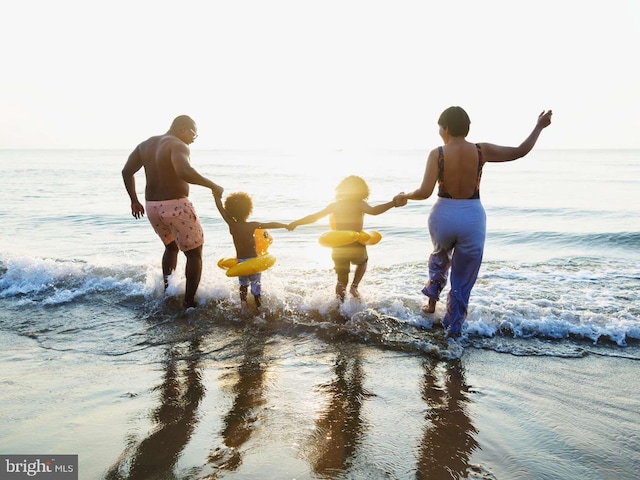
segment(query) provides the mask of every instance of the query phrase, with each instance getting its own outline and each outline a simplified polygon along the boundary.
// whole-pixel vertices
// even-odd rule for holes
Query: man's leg
[[[166,291],[168,284],[168,277],[175,271],[177,264],[177,258],[179,250],[174,240],[170,243],[165,246],[165,250],[162,259],[162,266],[164,282],[164,287]]]
[[[203,247],[200,246],[191,250],[184,252],[186,257],[186,265],[185,269],[186,285],[184,305],[187,308],[196,306],[195,300],[195,296],[200,282],[202,270],[202,255]]]

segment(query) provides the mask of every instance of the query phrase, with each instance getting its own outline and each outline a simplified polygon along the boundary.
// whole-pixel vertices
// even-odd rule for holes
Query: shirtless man
[[[190,164],[190,151],[189,146],[197,136],[197,128],[195,122],[188,116],[182,115],[175,118],[166,134],[151,137],[138,145],[130,155],[122,171],[122,175],[127,192],[131,200],[132,217],[138,219],[145,215],[145,209],[138,199],[137,195],[134,174],[144,167],[146,179],[145,199],[148,219],[165,246],[162,263],[165,291],[168,285],[168,277],[176,269],[178,250],[184,252],[186,259],[185,275],[186,279],[186,287],[183,305],[187,309],[195,306],[195,295],[200,282],[202,267],[202,254],[204,239],[202,228],[193,206],[189,200],[189,184],[200,185],[211,189],[213,195],[221,195],[224,188],[199,174]]]

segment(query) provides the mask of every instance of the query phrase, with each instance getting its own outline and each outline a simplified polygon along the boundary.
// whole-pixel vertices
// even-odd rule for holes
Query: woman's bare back
[[[452,141],[442,148],[444,160],[442,182],[444,189],[452,199],[468,199],[473,197],[479,187],[480,173],[479,169],[481,160],[479,151],[475,144],[465,141]]]

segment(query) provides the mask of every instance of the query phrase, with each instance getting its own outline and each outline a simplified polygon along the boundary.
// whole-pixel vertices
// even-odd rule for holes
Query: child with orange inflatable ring
[[[247,294],[249,286],[259,312],[261,309],[261,273],[275,263],[275,258],[266,251],[273,239],[265,229],[274,228],[287,228],[286,224],[278,222],[268,222],[246,221],[253,210],[252,198],[244,192],[239,192],[228,195],[223,206],[221,196],[214,195],[215,203],[222,217],[228,225],[236,251],[236,259],[221,259],[217,265],[227,270],[226,276],[237,276],[239,281],[241,306],[243,314],[248,312]]]

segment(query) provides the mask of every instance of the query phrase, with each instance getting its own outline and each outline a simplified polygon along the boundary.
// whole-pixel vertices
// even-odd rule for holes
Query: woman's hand
[[[405,206],[408,202],[407,195],[403,192],[401,192],[393,198],[394,207],[400,207]]]
[[[541,128],[541,129],[545,128],[551,124],[551,121],[552,111],[550,110],[546,111],[542,111],[538,117],[537,126]]]

